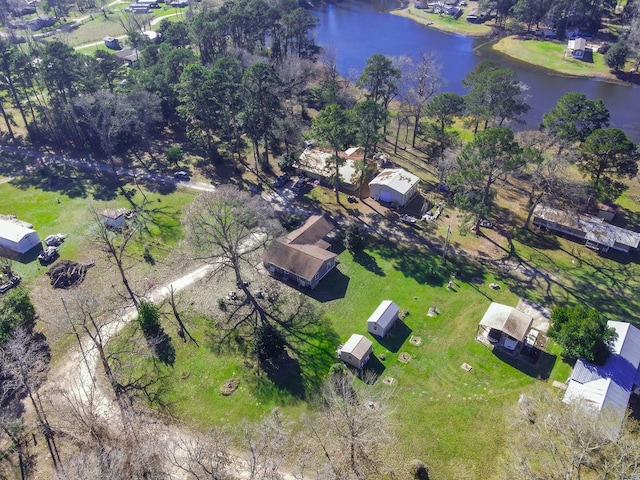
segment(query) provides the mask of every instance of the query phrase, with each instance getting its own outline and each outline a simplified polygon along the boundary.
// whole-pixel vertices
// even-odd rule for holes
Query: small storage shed
[[[370,191],[370,196],[376,200],[389,203],[395,203],[402,207],[409,202],[418,191],[419,179],[417,176],[401,168],[385,169],[369,183]]]
[[[22,254],[41,244],[37,231],[33,230],[32,226],[23,222],[10,218],[0,218],[0,247],[15,253]]]
[[[125,227],[125,217],[126,209],[107,209],[102,212],[101,215],[102,220],[107,227],[115,229],[120,230]]]
[[[368,361],[373,351],[373,343],[368,339],[362,335],[358,334],[353,334],[339,351],[339,358],[346,363],[356,368],[361,369]]]
[[[384,338],[389,331],[393,326],[398,318],[399,308],[393,301],[384,299],[369,318],[367,322],[367,329],[369,333],[379,337]]]

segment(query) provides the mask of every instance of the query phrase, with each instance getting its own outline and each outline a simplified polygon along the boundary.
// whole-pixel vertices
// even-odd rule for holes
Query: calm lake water
[[[421,25],[409,19],[389,14],[388,10],[395,8],[396,4],[385,1],[372,2],[349,0],[321,7],[312,12],[321,20],[316,32],[318,44],[335,52],[340,72],[351,80],[355,80],[372,54],[379,53],[391,56],[405,56],[419,57],[424,51],[436,51],[442,66],[442,75],[447,82],[442,91],[451,91],[461,94],[465,93],[461,81],[474,66],[486,57],[516,70],[519,79],[529,87],[527,99],[532,108],[526,117],[526,126],[516,128],[535,128],[540,124],[543,114],[552,108],[563,94],[574,91],[581,92],[591,99],[602,99],[611,113],[611,126],[621,128],[636,142],[640,142],[640,88],[636,86],[626,86],[609,84],[590,79],[561,77],[522,62],[516,61],[482,46],[485,40],[441,32]]]

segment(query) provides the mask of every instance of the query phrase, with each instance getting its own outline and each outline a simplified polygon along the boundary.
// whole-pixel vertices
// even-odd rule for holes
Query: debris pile
[[[87,268],[92,265],[86,265],[68,260],[62,260],[50,268],[46,273],[50,278],[51,285],[55,288],[62,288],[67,289],[79,284],[83,281],[86,275]]]

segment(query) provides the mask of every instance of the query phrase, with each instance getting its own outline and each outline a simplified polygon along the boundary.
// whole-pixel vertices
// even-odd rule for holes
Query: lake
[[[466,93],[460,81],[483,59],[491,59],[516,71],[519,79],[528,86],[528,99],[531,109],[525,118],[526,126],[517,128],[537,128],[545,112],[549,111],[563,94],[574,91],[583,93],[590,99],[602,98],[611,115],[611,126],[621,128],[636,142],[640,142],[640,88],[636,86],[615,85],[584,78],[571,78],[555,75],[547,70],[514,60],[487,47],[486,40],[442,32],[419,24],[409,19],[387,13],[397,5],[386,1],[371,2],[349,0],[342,3],[326,5],[312,11],[320,20],[316,33],[317,43],[325,48],[334,51],[340,72],[351,80],[355,80],[365,66],[367,58],[376,53],[392,56],[404,56],[419,57],[424,51],[436,51],[442,68],[442,76],[447,82],[442,91],[451,91],[461,94]]]

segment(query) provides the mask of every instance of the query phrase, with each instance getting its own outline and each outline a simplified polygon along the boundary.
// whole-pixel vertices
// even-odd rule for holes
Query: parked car
[[[479,226],[482,227],[491,229],[493,226],[492,222],[489,221],[485,219],[481,219],[479,222]]]
[[[274,182],[274,187],[278,188],[283,186],[287,184],[290,180],[290,175],[285,173],[276,178]]]
[[[179,180],[189,180],[189,173],[185,171],[179,171],[174,173],[174,178],[178,179]]]
[[[0,293],[5,293],[12,288],[18,285],[21,280],[21,277],[17,275],[11,275],[7,280],[6,282],[0,283]]]
[[[401,221],[402,221],[408,224],[414,225],[417,221],[417,218],[407,214],[404,214],[400,217]]]
[[[297,194],[302,193],[304,192],[307,186],[307,179],[301,176],[291,188],[293,192]]]
[[[56,235],[51,235],[47,236],[44,240],[45,245],[49,246],[53,246],[56,247],[60,245],[64,242],[65,236],[61,234],[54,234]]]

